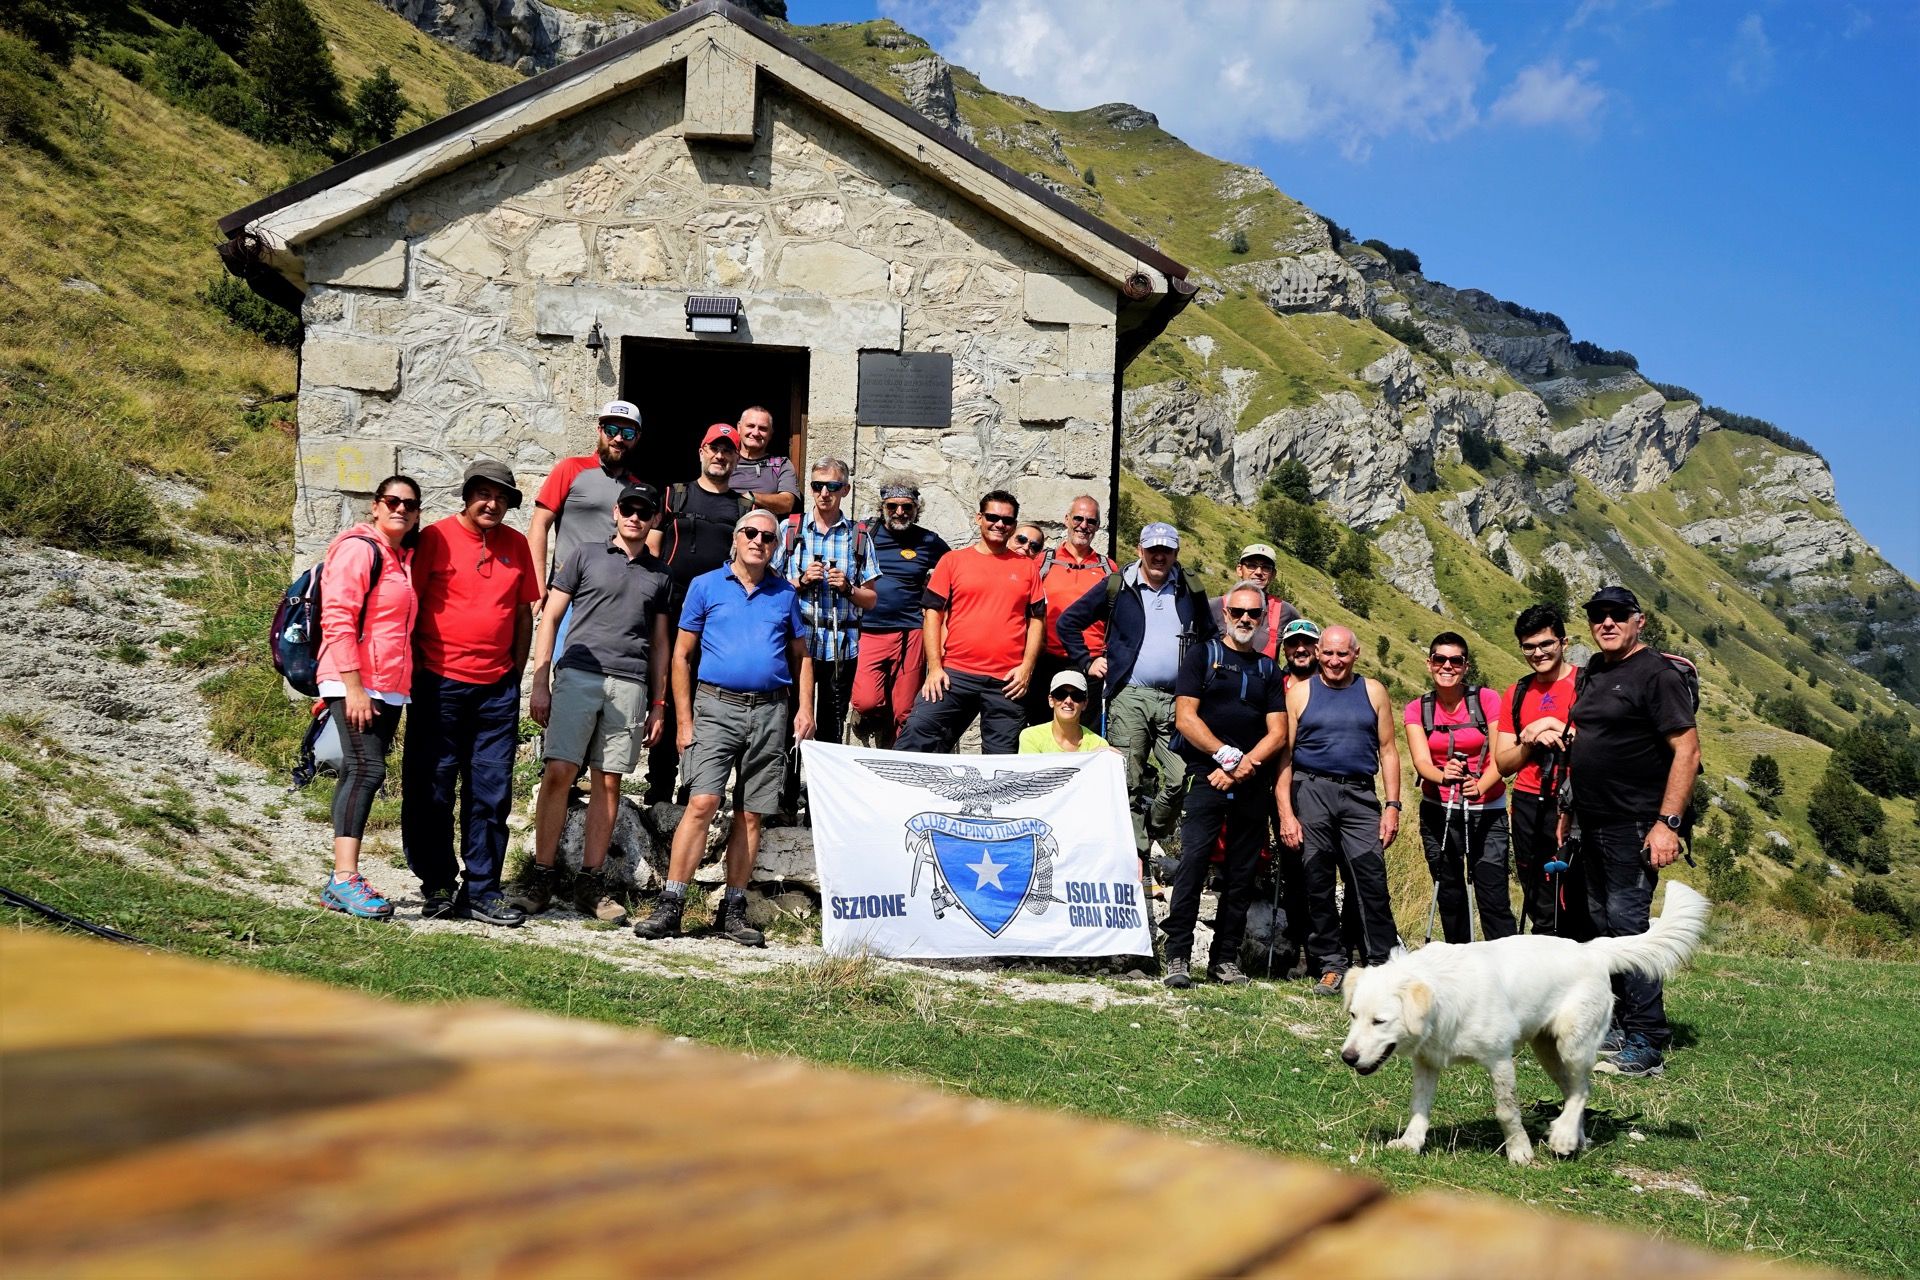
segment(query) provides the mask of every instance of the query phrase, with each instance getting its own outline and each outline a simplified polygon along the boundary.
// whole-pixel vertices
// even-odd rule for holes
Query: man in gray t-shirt
[[[736,492],[752,495],[755,505],[784,519],[798,508],[801,496],[800,483],[789,457],[768,454],[773,422],[770,410],[754,405],[743,412],[738,421],[741,446],[730,484]]]

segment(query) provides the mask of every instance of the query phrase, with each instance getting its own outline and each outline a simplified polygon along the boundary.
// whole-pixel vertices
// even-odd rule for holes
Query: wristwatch
[[[1402,801],[1395,799],[1384,801],[1384,807],[1393,809],[1397,811],[1403,811],[1404,806]]]
[[[1676,833],[1681,829],[1683,822],[1682,815],[1661,814],[1656,817],[1658,822]]]

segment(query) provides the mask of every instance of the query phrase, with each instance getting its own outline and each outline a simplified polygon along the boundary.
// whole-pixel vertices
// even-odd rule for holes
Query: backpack
[[[1103,554],[1096,553],[1096,560],[1103,578],[1116,577],[1118,572],[1111,559]],[[1043,553],[1038,570],[1038,576],[1042,582],[1055,563],[1056,553],[1054,549],[1050,549]],[[1110,601],[1108,610],[1112,610]]]
[[[691,514],[685,510],[689,487],[688,481],[669,486],[666,496],[665,514],[672,517],[668,524],[672,530],[670,542],[663,543],[662,563],[672,564],[680,547],[680,531],[684,521],[698,521],[711,524],[724,523],[711,517]],[[734,520],[746,514],[754,505],[751,496],[732,490],[738,505]]]
[[[1482,686],[1468,685],[1465,694],[1472,726],[1480,731],[1484,737],[1487,732],[1487,722],[1481,702]],[[1422,729],[1425,734],[1430,735],[1435,731],[1436,702],[1437,694],[1430,690],[1420,696],[1420,710]]]
[[[1212,673],[1225,665],[1226,646],[1223,640],[1216,636],[1207,639],[1207,679],[1211,678]],[[1272,657],[1256,650],[1258,657],[1254,670],[1265,683],[1274,679],[1278,671],[1278,665]],[[1176,730],[1169,734],[1169,748],[1177,753],[1187,745],[1184,736]],[[1248,699],[1248,672],[1243,667],[1240,674],[1240,700],[1245,703]]]
[[[779,563],[791,571],[790,558],[799,540],[803,517],[801,513],[793,513],[786,518],[779,555]],[[865,559],[868,536],[868,522],[856,520],[853,524],[852,551],[852,561],[850,579],[857,573],[860,565]]]
[[[1665,660],[1669,666],[1679,674],[1690,698],[1691,710],[1697,715],[1700,705],[1700,679],[1696,665],[1684,656],[1663,652],[1658,655]],[[1588,673],[1588,666],[1577,667],[1574,674],[1575,684],[1574,698],[1576,706]],[[1523,697],[1526,690],[1522,688],[1520,692]],[[1531,671],[1526,679],[1531,680]]]
[[[270,627],[269,644],[275,668],[293,689],[308,696],[318,695],[317,658],[320,645],[321,581],[325,564],[324,559],[296,577],[284,592]],[[383,555],[377,541],[364,535],[352,535],[372,547],[373,557],[368,587],[360,608],[356,636],[364,637],[367,611],[383,570]]]

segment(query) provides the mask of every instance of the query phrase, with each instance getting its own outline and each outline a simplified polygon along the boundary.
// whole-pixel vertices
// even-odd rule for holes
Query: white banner
[[[808,741],[803,746],[815,855],[823,899],[823,947],[830,952],[866,951],[899,957],[1147,955],[1152,948],[1130,823],[1122,759],[1113,753],[958,756],[874,750]]]

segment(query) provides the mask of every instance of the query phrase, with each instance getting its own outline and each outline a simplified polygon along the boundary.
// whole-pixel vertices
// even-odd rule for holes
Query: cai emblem
[[[930,900],[936,919],[944,919],[947,908],[956,907],[989,935],[998,938],[1023,909],[1041,916],[1053,900],[1052,865],[1059,852],[1050,824],[1036,818],[994,818],[993,805],[1045,796],[1070,782],[1078,770],[1069,766],[1022,772],[999,770],[989,780],[974,766],[866,759],[860,763],[884,779],[908,786],[932,791],[960,805],[960,813],[922,812],[905,823],[905,846],[913,863],[910,896],[917,896],[923,870],[931,876]]]

